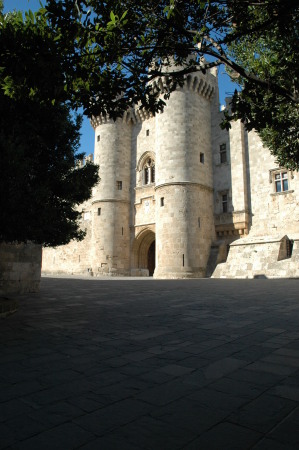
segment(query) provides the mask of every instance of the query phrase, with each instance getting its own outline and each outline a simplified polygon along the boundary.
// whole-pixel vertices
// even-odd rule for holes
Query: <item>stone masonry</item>
[[[299,223],[299,174],[279,167],[254,131],[247,133],[240,121],[233,123],[229,132],[219,127],[224,112],[219,109],[217,71],[213,69],[205,75],[197,73],[188,75],[184,85],[171,95],[162,113],[153,116],[141,110],[131,110],[115,122],[104,116],[93,118],[92,122],[95,132],[94,161],[99,165],[100,183],[94,188],[91,200],[80,206],[82,212],[81,227],[87,231],[84,242],[76,242],[54,249],[43,249],[43,273],[67,273],[71,274],[153,276],[157,278],[226,277],[299,277],[298,241]],[[156,81],[163,89],[163,78]]]
[[[0,297],[3,297],[31,292],[38,292],[39,288],[41,273],[41,268],[42,250],[41,246],[30,242],[26,243],[16,243],[18,242],[8,243],[2,242],[0,245]]]

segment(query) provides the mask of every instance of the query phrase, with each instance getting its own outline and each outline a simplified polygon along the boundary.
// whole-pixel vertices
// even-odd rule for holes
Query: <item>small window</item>
[[[97,142],[100,142],[100,135],[98,135],[97,138]]]
[[[155,166],[154,164],[151,168],[151,182],[154,183],[155,181]]]
[[[145,167],[144,170],[144,184],[149,184],[149,167]]]
[[[282,171],[274,174],[275,188],[275,192],[283,192],[288,191],[288,175],[287,171]]]
[[[226,163],[227,161],[227,157],[226,144],[221,144],[220,147],[220,163]]]
[[[204,164],[204,153],[200,153],[200,163]]]
[[[287,239],[286,242],[286,252],[287,258],[291,258],[292,254],[294,241],[289,239]]]
[[[98,216],[102,215],[101,214],[101,208],[98,208],[97,213]]]
[[[222,196],[222,212],[224,213],[228,212],[228,196],[229,195],[225,194],[223,195]]]
[[[164,197],[161,197],[160,200],[160,206],[163,207],[164,205]]]
[[[150,132],[148,128],[146,131],[146,136],[149,136]]]
[[[117,190],[122,190],[122,181],[118,181],[116,182],[117,184]]]
[[[147,159],[144,164],[143,169],[143,184],[146,185],[150,184],[155,183],[155,161],[151,158],[147,158]]]

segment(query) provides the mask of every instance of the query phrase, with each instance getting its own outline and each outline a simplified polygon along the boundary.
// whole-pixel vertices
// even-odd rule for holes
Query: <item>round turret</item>
[[[191,277],[203,277],[209,254],[211,241],[214,237],[213,216],[213,188],[211,142],[211,98],[213,94],[217,78],[210,74],[195,73],[188,76],[183,87],[172,93],[162,114],[158,116],[156,124],[156,186],[155,190],[156,198],[156,252],[157,256],[155,277],[162,278]]]
[[[131,122],[127,121],[125,115],[124,119],[112,120],[105,117],[98,117],[93,119],[92,124],[95,130],[95,163],[99,165],[100,183],[93,189],[92,208],[93,219],[92,230],[92,268],[94,275],[128,275],[130,271],[130,239],[129,224],[130,202],[130,172],[131,150]]]

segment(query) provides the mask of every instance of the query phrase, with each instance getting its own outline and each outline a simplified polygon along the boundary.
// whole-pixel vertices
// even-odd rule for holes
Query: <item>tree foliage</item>
[[[65,84],[64,61],[65,55],[56,53],[55,37],[42,14],[29,12],[24,19],[21,13],[13,13],[0,17],[0,146],[1,161],[0,188],[1,195],[0,210],[0,241],[31,241],[46,245],[58,245],[67,243],[72,239],[83,239],[84,233],[79,227],[80,214],[75,207],[90,197],[92,188],[98,180],[97,167],[92,164],[87,164],[81,168],[76,168],[76,160],[84,155],[75,155],[79,148],[81,116],[74,116],[71,111],[69,97]]]
[[[96,167],[90,164],[75,170],[76,152],[78,148],[80,119],[71,116],[71,110],[83,106],[86,116],[107,114],[114,118],[121,116],[127,108],[136,104],[155,113],[163,108],[165,100],[178,85],[183,83],[185,75],[196,70],[205,71],[211,67],[225,64],[232,77],[236,77],[243,88],[242,93],[233,95],[232,112],[224,125],[229,126],[229,121],[239,118],[244,121],[248,129],[255,128],[282,166],[299,169],[298,128],[298,0],[206,0],[112,0],[108,2],[95,0],[45,0],[45,7],[35,14],[27,11],[25,19],[18,13],[0,16],[0,133],[1,171],[0,240],[31,240],[48,245],[65,244],[72,238],[81,239],[84,233],[78,228],[79,214],[75,207],[90,196],[92,186],[97,182]],[[152,91],[150,80],[163,75],[168,90],[158,93]]]
[[[240,33],[240,36],[229,44],[229,55],[248,72],[261,79],[268,80],[269,84],[274,83],[286,92],[291,93],[294,100],[283,95],[283,91],[274,91],[267,86],[263,87],[257,84],[252,80],[241,76],[237,78],[242,88],[242,94],[235,92],[231,103],[232,111],[226,115],[227,122],[223,125],[229,126],[230,120],[239,118],[246,123],[247,130],[256,129],[263,142],[270,150],[280,165],[292,169],[299,170],[299,116],[298,103],[295,99],[298,95],[299,67],[299,53],[297,49],[299,36],[298,23],[298,18],[291,9],[287,15],[281,15],[276,23],[271,24],[271,28],[260,31],[259,23],[265,23],[269,18],[268,11],[260,11],[256,8],[251,7],[247,9],[246,24],[240,23],[240,31],[250,23],[254,30],[250,34]]]
[[[64,51],[68,48],[69,57],[66,61],[65,71],[68,75],[67,83],[75,106],[83,103],[87,116],[106,113],[115,118],[120,115],[130,106],[138,104],[154,112],[161,110],[165,100],[177,86],[183,82],[184,75],[196,70],[206,71],[210,67],[225,64],[232,74],[238,77],[245,91],[238,97],[234,97],[233,114],[229,119],[241,118],[249,128],[255,127],[280,162],[298,169],[298,142],[284,151],[281,145],[290,126],[290,121],[284,119],[288,111],[298,109],[297,76],[294,72],[298,61],[297,45],[298,35],[298,0],[226,0],[219,1],[185,0],[110,0],[106,2],[95,0],[47,0],[45,5],[48,21],[55,30],[57,50]],[[158,76],[165,76],[168,88],[161,97],[153,94],[149,81]],[[252,54],[260,54],[260,62],[264,59],[263,68],[250,64],[249,46]],[[273,116],[279,115],[278,120],[269,121],[269,110]],[[255,108],[257,101],[266,107]],[[240,48],[246,49],[248,44],[248,51],[241,53]],[[289,84],[290,77],[295,81]],[[292,125],[298,130],[298,124]],[[272,132],[276,129],[276,138]],[[287,53],[287,61],[283,60]],[[269,132],[273,136],[268,139]]]

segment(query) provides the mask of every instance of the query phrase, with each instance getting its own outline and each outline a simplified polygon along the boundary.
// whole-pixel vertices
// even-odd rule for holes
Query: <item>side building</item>
[[[86,230],[86,238],[81,242],[72,242],[68,245],[43,251],[43,273],[90,274],[96,276],[153,276],[157,278],[226,277],[299,277],[299,174],[278,167],[273,158],[254,132],[247,133],[241,122],[235,122],[228,132],[219,127],[223,113],[219,109],[217,71],[213,69],[205,75],[198,73],[187,75],[185,84],[171,95],[162,113],[152,116],[141,110],[129,111],[115,122],[106,117],[96,117],[91,121],[95,131],[95,143],[94,160],[99,165],[100,183],[94,188],[91,200],[82,205],[82,228]],[[163,89],[163,78],[157,81]]]

